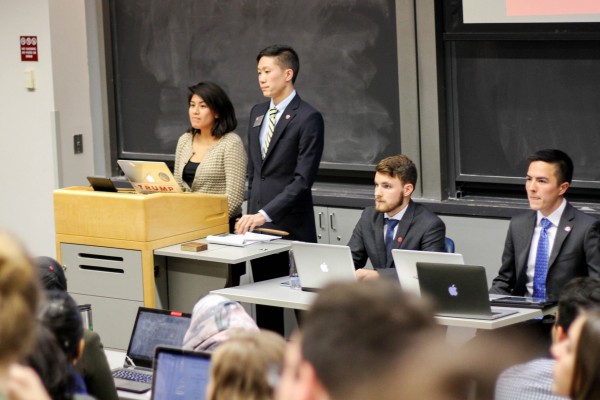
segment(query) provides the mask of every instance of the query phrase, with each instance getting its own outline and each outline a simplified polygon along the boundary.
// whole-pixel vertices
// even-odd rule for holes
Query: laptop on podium
[[[292,242],[291,246],[302,290],[307,291],[317,291],[331,282],[340,281],[356,281],[355,270],[350,248],[347,246],[313,243],[299,242]]]
[[[417,262],[417,269],[421,293],[430,296],[436,304],[436,315],[450,317],[485,320],[493,320],[517,313],[516,311],[506,309],[500,312],[493,312],[490,305],[485,268],[481,266]]]
[[[124,160],[117,160],[118,164],[131,183],[136,192],[143,194],[156,193],[181,193],[183,191],[164,162]]]

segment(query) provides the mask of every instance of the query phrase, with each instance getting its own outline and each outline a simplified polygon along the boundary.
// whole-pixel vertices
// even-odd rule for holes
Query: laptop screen
[[[156,358],[154,368],[152,395],[152,399],[157,400],[179,399],[192,400],[204,400],[206,397],[206,389],[209,381],[210,373],[210,353],[188,351],[177,349],[159,347],[156,351]]]
[[[190,324],[191,315],[183,313],[166,310],[151,309],[141,307],[138,311],[137,317],[128,350],[128,356],[132,359],[136,366],[151,368],[155,350],[158,345],[166,345],[180,347],[182,346],[184,336]]]

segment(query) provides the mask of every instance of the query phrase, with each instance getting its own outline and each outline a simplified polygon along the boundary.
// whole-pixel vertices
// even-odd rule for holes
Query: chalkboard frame
[[[399,96],[396,23],[395,18],[395,0],[380,0],[390,6],[389,13],[389,25],[385,27],[386,32],[393,32],[392,36],[386,34],[387,64],[385,68],[394,70],[394,74],[386,73],[386,80],[380,77],[376,83],[380,92],[383,87],[389,94],[384,95],[386,106],[389,112],[391,124],[384,133],[385,137],[389,137],[391,145],[380,150],[372,159],[354,161],[327,159],[327,141],[326,145],[326,153],[321,163],[322,174],[328,171],[339,171],[351,176],[355,171],[360,176],[362,171],[373,171],[376,162],[385,156],[401,152],[400,131]],[[121,62],[118,49],[119,43],[119,33],[117,27],[117,3],[122,4],[115,0],[109,0],[109,20],[111,44],[113,77],[111,89],[114,94],[114,107],[110,110],[116,131],[116,147],[115,152],[117,158],[165,161],[171,164],[174,151],[159,152],[151,151],[138,151],[125,143],[128,129],[123,124],[122,111],[124,102],[129,100],[120,95],[122,91],[119,87],[119,80],[121,76],[120,66]],[[315,97],[306,88],[304,79],[311,79],[306,76],[309,56],[306,52],[301,55],[301,67],[300,82],[297,86],[299,94],[306,100],[316,106]],[[245,141],[246,137],[248,108],[245,112],[238,112],[238,127],[236,131]],[[326,136],[333,133],[332,126],[327,123],[331,118],[327,107],[316,107],[323,113],[326,124]],[[372,58],[377,53],[386,53],[375,47],[370,53],[366,50],[365,55]],[[255,99],[251,101],[252,104],[261,102],[265,100],[258,93],[258,85],[255,85],[257,94]],[[360,154],[364,148],[364,142],[362,146],[352,146],[355,153]],[[342,133],[337,133],[337,137],[342,137]],[[377,144],[377,139],[370,141]]]
[[[461,0],[453,0],[446,2],[438,2],[438,6],[442,8],[442,33],[439,38],[442,43],[445,73],[446,97],[446,129],[449,140],[448,153],[449,193],[452,198],[472,195],[510,197],[522,195],[527,162],[523,160],[515,160],[521,167],[523,174],[497,175],[465,173],[462,164],[465,154],[461,154],[461,125],[459,119],[459,109],[457,77],[457,62],[456,49],[457,43],[471,43],[475,46],[484,41],[490,42],[507,41],[540,41],[576,41],[580,43],[587,43],[591,46],[597,46],[600,39],[600,23],[554,24],[464,24],[462,20]],[[570,193],[587,200],[596,197],[600,188],[600,179],[577,179],[577,166]],[[541,144],[540,147],[553,147]]]

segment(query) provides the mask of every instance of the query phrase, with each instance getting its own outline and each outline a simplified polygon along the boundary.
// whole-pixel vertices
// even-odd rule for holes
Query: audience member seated
[[[569,329],[567,339],[552,345],[552,354],[555,360],[553,371],[554,382],[552,388],[555,393],[576,400],[595,400],[600,399],[600,359],[598,355],[600,351],[600,313],[597,309],[585,313],[576,318]]]
[[[84,329],[84,346],[83,353],[76,363],[75,368],[83,378],[89,394],[101,400],[119,400],[111,372],[99,334],[88,329]],[[48,257],[38,257],[35,259],[38,269],[38,274],[45,290],[56,290],[67,291],[67,281],[62,266],[55,259]]]
[[[436,347],[445,345],[434,321],[432,309],[420,300],[398,290],[397,285],[387,280],[374,280],[362,282],[334,284],[324,288],[305,317],[300,334],[295,336],[286,349],[284,370],[275,397],[281,400],[312,399],[334,399],[345,400],[417,398],[435,399],[430,395],[416,396],[432,385],[429,374],[426,385],[421,385],[415,381],[416,371],[425,371],[416,365],[423,362],[433,369],[446,352],[440,350],[436,362],[427,363],[424,349],[430,345]]]
[[[59,345],[53,333],[47,328],[40,324],[36,330],[36,342],[34,347],[27,357],[23,360],[23,364],[28,365],[36,371],[52,400],[71,399],[72,397],[70,388],[73,387],[72,376],[69,372],[69,364],[65,354]]]
[[[32,262],[21,245],[12,237],[4,232],[0,232],[0,398],[14,400],[46,400],[50,399],[35,371],[29,367],[22,366],[16,363],[28,354],[35,344],[36,312],[40,295],[38,280]]]
[[[420,204],[412,201],[411,197],[417,182],[417,170],[415,165],[407,156],[400,154],[385,158],[378,163],[374,179],[375,187],[374,193],[375,205],[364,210],[355,228],[348,244],[351,249],[356,271],[356,275],[359,280],[375,278],[381,276],[391,278],[397,281],[397,275],[391,251],[396,249],[432,251],[445,252],[445,224],[439,217]],[[372,262],[373,270],[364,268],[368,259]]]
[[[501,374],[498,380],[496,388],[496,400],[526,400],[530,399],[551,400],[565,399],[564,397],[553,394],[551,389],[552,385],[552,372],[554,361],[550,358],[538,358],[526,363],[511,367]],[[567,333],[575,318],[583,311],[600,307],[600,278],[576,278],[566,284],[560,295],[557,316],[552,331],[552,337],[553,343],[558,344],[568,339]]]
[[[270,400],[274,398],[274,389],[279,379],[283,363],[285,348],[285,340],[279,335],[271,331],[264,330],[259,332],[249,331],[232,331],[228,340],[221,345],[213,352],[210,381],[207,391],[207,400]]]
[[[194,306],[190,325],[184,337],[183,344],[183,348],[188,350],[207,351],[212,351],[220,344],[229,338],[232,329],[251,331],[257,332],[258,328],[254,320],[249,316],[241,305],[222,296],[213,294],[202,297]]]
[[[54,290],[46,292],[46,299],[40,306],[38,313],[38,320],[53,333],[59,346],[63,350],[69,364],[68,372],[70,375],[70,384],[68,389],[68,393],[73,394],[87,394],[87,390],[83,379],[79,373],[75,370],[74,365],[83,352],[84,345],[83,336],[83,325],[79,310],[77,305],[67,292]]]

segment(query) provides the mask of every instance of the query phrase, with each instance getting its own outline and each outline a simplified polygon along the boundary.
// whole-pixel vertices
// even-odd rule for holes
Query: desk
[[[269,242],[257,243],[243,247],[230,246],[215,244],[208,244],[208,249],[201,252],[196,252],[182,251],[180,244],[165,247],[154,250],[154,255],[171,257],[176,258],[227,264],[235,264],[286,251],[291,248],[291,241],[282,239],[278,239]],[[195,241],[206,243],[206,239],[200,239]]]
[[[115,368],[123,367],[125,356],[126,353],[124,351],[112,349],[105,348],[104,351],[108,361],[111,370]],[[150,399],[150,391],[140,394],[119,390],[117,392],[119,399],[124,400],[137,400]]]
[[[155,258],[164,256],[164,262],[168,276],[167,280],[168,290],[168,308],[187,312],[191,312],[196,302],[212,290],[225,287],[228,271],[227,264],[235,264],[278,253],[288,251],[291,246],[291,241],[279,239],[269,242],[257,243],[243,247],[209,244],[207,250],[200,252],[194,252],[182,251],[180,244],[170,246],[154,250]],[[197,241],[206,243],[205,238]]]
[[[280,284],[287,278],[277,278],[270,280],[237,287],[233,287],[210,291],[212,293],[222,295],[232,300],[254,304],[266,305],[304,310],[308,310],[312,302],[316,299],[317,293],[294,290]],[[513,310],[518,312],[495,320],[483,320],[435,316],[436,320],[440,325],[448,326],[447,338],[451,343],[459,344],[473,337],[476,329],[492,330],[522,322],[555,312],[555,308],[550,308],[545,310],[522,308],[492,307],[492,311]]]

